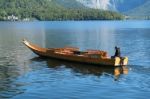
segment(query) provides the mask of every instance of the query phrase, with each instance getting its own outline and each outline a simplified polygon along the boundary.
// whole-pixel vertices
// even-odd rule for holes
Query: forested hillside
[[[65,3],[58,1],[64,1],[62,0],[0,0],[0,20],[22,20],[26,19],[33,20],[107,20],[105,19],[111,20],[115,19],[119,20],[124,18],[123,16],[115,12],[108,11],[104,11],[93,9],[86,8],[86,9],[80,4],[76,2],[76,4],[71,3],[71,0],[65,7]],[[72,5],[72,8],[68,8],[71,7]]]
[[[79,2],[75,0],[54,0],[52,1],[60,5],[61,6],[62,6],[66,8],[83,8],[81,9],[86,8],[84,5]]]

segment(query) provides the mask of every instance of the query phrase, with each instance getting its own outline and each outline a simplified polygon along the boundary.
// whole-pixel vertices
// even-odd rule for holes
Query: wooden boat
[[[64,60],[71,61],[84,63],[98,65],[115,66],[127,65],[128,63],[128,57],[121,57],[123,58],[117,57],[113,57],[115,58],[108,57],[107,52],[99,50],[92,50],[80,51],[79,48],[72,47],[56,48],[42,48],[37,45],[31,43],[24,39],[23,42],[26,46],[36,54],[43,57],[47,57],[52,58]]]

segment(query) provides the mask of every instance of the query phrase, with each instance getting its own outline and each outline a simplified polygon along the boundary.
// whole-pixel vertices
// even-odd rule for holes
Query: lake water
[[[150,21],[65,21],[61,22],[57,21],[51,22],[0,22],[0,99],[111,99],[115,98],[122,99],[148,99],[150,96]],[[97,49],[104,50],[108,51],[110,56],[114,54],[114,46],[119,46],[121,49],[121,55],[129,57],[129,66],[121,68],[101,67],[75,63],[51,59],[43,59],[34,54],[26,47],[22,43],[23,37],[34,43],[46,48],[55,47],[60,47],[69,46],[78,47],[82,50],[89,49]]]

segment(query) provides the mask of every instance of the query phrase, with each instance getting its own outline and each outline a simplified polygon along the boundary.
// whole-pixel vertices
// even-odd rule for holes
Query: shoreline
[[[10,21],[12,20],[8,21],[9,20],[5,21],[7,20],[1,20],[0,22],[49,22],[47,21],[56,22],[68,22],[66,21],[70,22],[68,21],[72,22],[76,22],[83,21],[84,22],[85,21],[89,22],[87,21],[94,21],[92,22],[99,21],[150,21],[146,19],[126,19],[124,20],[36,20],[22,21],[23,20],[15,21]]]

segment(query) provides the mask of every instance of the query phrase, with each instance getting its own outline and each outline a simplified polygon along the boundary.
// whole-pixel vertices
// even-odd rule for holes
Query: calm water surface
[[[57,22],[0,22],[0,99],[108,99],[112,98],[125,99],[148,99],[150,96],[150,21],[84,21],[80,21],[76,22],[72,21]],[[119,68],[100,67],[94,66],[50,59],[42,59],[34,54],[27,48],[23,45],[21,41],[23,38],[27,38],[30,41],[39,45],[43,47],[60,47],[69,46],[78,47],[82,50],[89,49],[99,49],[108,51],[110,56],[114,54],[114,45],[121,47],[122,55],[125,55],[129,57],[129,66],[123,68]]]

